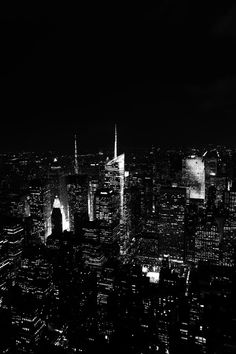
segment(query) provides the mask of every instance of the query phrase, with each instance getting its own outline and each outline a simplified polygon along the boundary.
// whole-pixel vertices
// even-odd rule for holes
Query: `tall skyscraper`
[[[117,158],[117,126],[115,123],[115,133],[114,148],[114,158]]]
[[[162,256],[166,254],[170,255],[170,258],[176,259],[183,260],[184,256],[184,245],[185,217],[186,195],[186,188],[182,187],[162,187],[160,191],[159,210],[158,230],[159,236],[159,241],[160,253]]]
[[[99,187],[99,180],[96,178],[90,178],[89,185],[88,205],[89,219],[90,221],[94,221],[95,219],[95,196],[96,192]]]
[[[114,150],[114,157],[113,159],[108,161],[105,166],[105,187],[113,189],[118,195],[119,193],[120,205],[120,211],[121,221],[123,217],[124,202],[124,198],[125,176],[125,154],[122,154],[118,156],[117,155],[118,146],[117,145],[117,128],[115,124],[115,129]]]
[[[33,229],[33,233],[40,238],[42,242],[45,242],[47,237],[51,234],[51,199],[50,186],[39,181],[34,181],[29,188],[29,196],[30,216],[32,217],[34,230]]]
[[[117,157],[107,162],[105,166],[105,185],[107,188],[111,188],[119,195],[120,205],[120,211],[121,219],[123,218],[124,198],[124,194],[125,172],[125,156],[126,155],[122,154]]]
[[[82,225],[83,221],[88,221],[88,209],[89,187],[89,181],[87,175],[70,175],[66,177],[67,192],[68,196],[69,213],[70,231],[75,231],[76,227],[76,222],[78,226]]]
[[[3,232],[8,242],[8,252],[9,260],[12,276],[15,277],[15,274],[18,269],[22,256],[23,248],[24,234],[24,230],[23,228],[20,224],[13,222],[6,226],[5,225]]]
[[[8,240],[7,235],[4,234],[4,232],[1,232],[0,235],[0,289],[5,286],[6,281],[9,275],[10,267],[9,257],[8,252]]]
[[[120,231],[120,241],[119,239],[120,246],[120,250],[121,254],[124,253],[126,248],[127,248],[126,243],[127,238],[125,232],[127,231],[124,224],[125,224],[125,194],[124,196],[125,190],[125,155],[124,153],[117,156],[118,145],[117,144],[117,128],[115,125],[114,153],[114,158],[108,161],[105,165],[105,177],[104,182],[105,188],[113,190],[117,194],[119,201],[120,225],[119,227]]]
[[[58,234],[62,233],[63,228],[62,225],[62,217],[61,206],[60,201],[58,197],[56,197],[54,201],[52,213],[51,219],[52,227],[52,233],[54,234]]]
[[[205,166],[205,189],[206,199],[209,205],[212,201],[212,193],[213,187],[215,190],[215,205],[222,202],[223,200],[224,191],[227,190],[229,179],[226,175],[223,168],[221,158],[219,152],[215,149],[206,151],[203,155],[203,159]]]
[[[115,191],[111,189],[98,189],[95,195],[95,214],[96,218],[99,222],[100,236],[100,241],[102,245],[105,254],[107,258],[109,258],[115,255],[116,257],[119,253],[119,248],[120,226],[119,201],[119,197]]]
[[[102,249],[102,245],[100,241],[100,231],[99,222],[97,221],[88,221],[84,226],[82,229],[82,253],[85,264],[87,266],[92,269],[101,270],[101,267],[105,264],[106,260],[104,253]]]
[[[205,200],[205,168],[203,159],[194,155],[187,158],[183,159],[182,172],[183,185],[190,188],[190,196],[189,194],[190,199],[194,199]]]
[[[120,216],[119,209],[119,198],[115,192],[111,189],[107,189],[103,188],[104,189],[99,189],[96,191],[95,198],[95,215],[97,220],[103,221],[107,223],[108,224],[118,223],[119,221]]]
[[[75,133],[75,149],[74,154],[75,152],[74,161],[74,171],[77,176],[79,174],[78,159],[77,143],[77,136]]]
[[[62,215],[63,219],[63,230],[68,230],[69,220],[68,209],[68,205],[66,189],[66,184],[64,172],[58,160],[58,158],[54,158],[54,160],[50,167],[49,176],[49,182],[51,197],[51,212],[52,210],[54,201],[57,195],[59,199],[61,204]]]
[[[203,261],[215,265],[219,265],[220,261],[220,242],[222,237],[222,233],[220,229],[218,224],[213,220],[205,220],[207,221],[197,226],[195,234],[195,262]]]

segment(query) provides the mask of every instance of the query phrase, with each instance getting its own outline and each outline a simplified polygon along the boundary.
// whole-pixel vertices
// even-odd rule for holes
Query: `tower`
[[[119,196],[120,200],[120,216],[123,221],[124,196],[125,172],[125,154],[122,154],[107,162],[105,166],[105,187],[109,189],[113,189]]]
[[[114,159],[118,158],[117,157],[117,126],[115,123],[115,133],[114,148]]]
[[[88,205],[89,183],[88,176],[80,174],[76,175],[70,175],[66,177],[67,193],[68,197],[69,215],[70,231],[75,231],[76,228],[75,225],[77,222],[77,225],[83,223],[83,221],[88,219]]]
[[[77,176],[79,171],[78,164],[78,159],[77,144],[77,136],[75,133],[75,143],[74,141],[75,146],[75,150],[74,153],[75,151],[74,162],[75,173]]]
[[[62,231],[62,219],[61,206],[59,198],[56,195],[54,202],[52,214],[51,218],[52,226],[52,233],[56,234],[60,234]]]

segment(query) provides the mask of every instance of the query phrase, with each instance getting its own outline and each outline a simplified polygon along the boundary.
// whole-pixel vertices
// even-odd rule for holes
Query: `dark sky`
[[[12,9],[0,15],[1,35],[1,56],[0,65],[1,99],[0,109],[1,113],[0,150],[73,150],[73,133],[78,132],[81,151],[91,151],[112,145],[113,123],[117,121],[121,147],[144,146],[152,143],[159,145],[214,142],[235,144],[236,126],[236,58],[234,52],[236,45],[236,5],[231,2],[214,1],[211,6],[204,1],[177,1],[159,1],[155,8],[150,5],[128,5],[124,6],[117,3],[110,5],[89,3],[80,7],[30,8],[22,8]]]

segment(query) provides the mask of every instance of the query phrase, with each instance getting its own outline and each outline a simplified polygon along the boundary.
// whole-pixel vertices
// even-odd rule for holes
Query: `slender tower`
[[[78,160],[77,145],[77,136],[75,133],[75,143],[74,141],[75,145],[75,150],[74,153],[75,151],[74,161],[75,173],[77,176],[79,171],[78,164]]]
[[[117,126],[115,123],[115,133],[114,148],[114,158],[117,158]]]

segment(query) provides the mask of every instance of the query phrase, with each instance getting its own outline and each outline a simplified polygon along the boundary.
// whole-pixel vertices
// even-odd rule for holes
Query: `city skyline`
[[[1,42],[0,75],[0,171],[0,352],[6,354],[75,354],[232,354],[236,352],[236,127],[236,57],[233,50],[236,45],[236,6],[230,2],[226,4],[167,0],[161,0],[155,4],[86,3],[56,5],[43,8],[21,4],[0,15]]]

